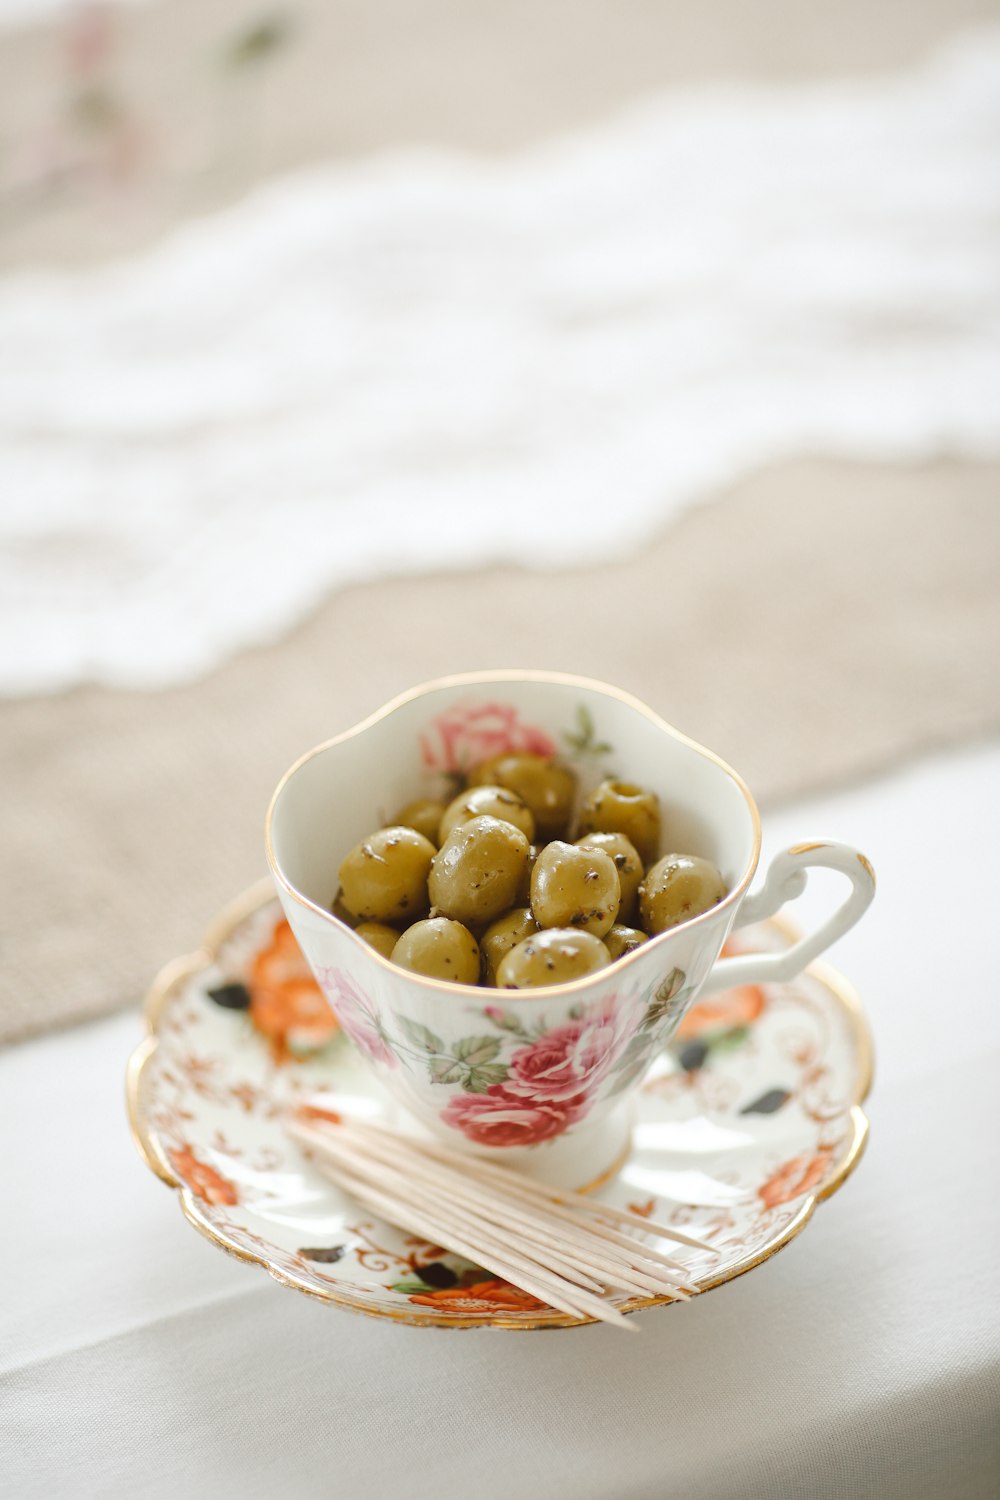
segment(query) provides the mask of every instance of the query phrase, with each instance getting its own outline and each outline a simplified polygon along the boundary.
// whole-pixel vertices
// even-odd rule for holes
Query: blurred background
[[[263,872],[262,817],[272,787],[291,759],[411,684],[444,672],[490,666],[561,667],[622,685],[736,764],[769,810],[891,770],[921,753],[982,739],[1000,722],[1000,8],[983,0],[846,0],[837,6],[619,1],[308,0],[267,8],[230,0],[163,0],[117,5],[0,0],[0,766],[6,882],[0,1036],[9,1039],[135,1002],[161,960],[192,945],[214,910]]]

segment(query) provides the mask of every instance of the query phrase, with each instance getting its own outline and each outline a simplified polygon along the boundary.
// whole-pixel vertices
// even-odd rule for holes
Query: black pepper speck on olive
[[[620,886],[617,872],[611,857],[601,850],[583,848],[560,841],[553,841],[542,850],[535,863],[531,879],[531,910],[542,928],[577,927],[599,937],[609,930],[616,918],[620,902]]]
[[[436,845],[438,841],[438,831],[442,817],[445,812],[445,804],[438,800],[429,798],[420,798],[409,803],[398,813],[393,821],[394,825],[410,827],[419,832]]]
[[[576,840],[578,848],[600,849],[612,858],[619,878],[621,897],[617,920],[622,923],[634,925],[638,918],[638,889],[643,876],[643,865],[637,850],[629,838],[621,832],[591,832]]]
[[[621,924],[616,923],[603,938],[613,961],[634,950],[648,940],[647,934],[640,930]]]
[[[607,948],[599,938],[586,931],[553,928],[546,930],[514,947],[503,959],[497,971],[497,987],[502,988],[524,989],[567,983],[598,971],[611,963]]]
[[[384,957],[410,971],[462,984],[520,988],[558,984],[592,973],[632,952],[647,939],[709,909],[727,894],[720,872],[706,860],[677,852],[658,859],[661,827],[660,800],[650,789],[614,776],[604,779],[583,801],[574,843],[568,842],[577,794],[576,772],[549,755],[506,752],[447,780],[449,800],[440,800],[442,777],[426,787],[438,794],[416,798],[400,809],[393,823],[363,838],[343,859],[331,912]],[[212,996],[223,1007],[244,1008],[249,993],[235,986],[219,986]]]
[[[413,924],[398,938],[391,955],[392,961],[402,967],[425,976],[471,985],[477,984],[480,972],[480,954],[478,945],[472,933],[461,923],[444,917],[434,917]]]
[[[591,792],[584,802],[580,817],[579,835],[600,832],[618,832],[624,834],[634,846],[645,865],[655,860],[659,850],[661,823],[659,800],[655,793],[632,783],[606,778]]]
[[[469,925],[480,926],[492,921],[513,905],[530,853],[529,840],[513,824],[488,816],[479,816],[455,826],[433,859],[428,882],[430,899],[436,912]]]
[[[669,929],[705,912],[722,900],[726,893],[726,886],[717,867],[708,860],[695,856],[669,853],[647,872],[639,892],[640,911],[644,928],[652,935]]]
[[[509,753],[494,757],[474,769],[470,777],[471,785],[491,784],[507,788],[516,793],[533,814],[538,839],[543,842],[566,836],[569,828],[576,791],[576,777],[570,769],[544,756],[530,753]]]
[[[521,831],[530,842],[535,836],[535,821],[531,812],[520,797],[510,789],[493,785],[481,785],[468,788],[457,796],[445,810],[440,821],[439,842],[443,843],[454,827],[475,817],[488,816],[511,823]]]
[[[521,906],[506,912],[489,926],[481,938],[480,945],[484,968],[484,982],[491,985],[496,983],[496,971],[501,961],[512,948],[538,930],[538,926],[529,907]]]
[[[376,831],[352,849],[341,865],[339,873],[341,900],[353,917],[366,921],[393,922],[407,915],[415,916],[428,909],[427,878],[435,852],[434,845],[416,830],[400,825]]]

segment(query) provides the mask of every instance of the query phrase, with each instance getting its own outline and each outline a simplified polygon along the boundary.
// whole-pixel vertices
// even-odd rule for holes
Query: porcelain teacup
[[[761,838],[758,810],[742,778],[718,757],[682,735],[635,698],[599,682],[556,673],[499,671],[440,679],[401,695],[359,724],[308,752],[283,776],[267,813],[266,841],[269,864],[290,925],[342,1029],[367,1059],[407,1122],[457,1149],[517,1167],[559,1186],[586,1187],[609,1176],[628,1148],[629,1098],[696,998],[737,985],[786,982],[856,922],[874,895],[874,875],[868,860],[848,845],[826,841],[799,843],[775,856],[758,891],[748,894],[758,864]],[[332,913],[341,859],[350,848],[416,796],[448,794],[465,770],[507,750],[557,754],[577,773],[581,796],[610,774],[655,790],[663,807],[664,849],[702,855],[716,863],[727,885],[727,896],[712,909],[649,940],[607,968],[568,984],[530,990],[475,988],[427,978],[393,965]],[[770,915],[804,889],[809,867],[839,870],[850,882],[847,897],[816,929],[780,953],[719,958],[730,931]]]

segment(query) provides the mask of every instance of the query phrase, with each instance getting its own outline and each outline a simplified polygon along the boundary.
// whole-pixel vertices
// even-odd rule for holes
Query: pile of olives
[[[583,801],[571,842],[577,787],[574,772],[554,759],[533,753],[500,754],[476,768],[450,804],[424,797],[400,809],[392,823],[365,838],[348,853],[339,870],[340,888],[332,911],[388,959],[411,972],[464,984],[519,989],[561,984],[600,970],[652,937],[713,907],[727,892],[718,868],[700,857],[675,852],[660,857],[661,819],[659,800],[653,792],[615,778],[602,781]]]

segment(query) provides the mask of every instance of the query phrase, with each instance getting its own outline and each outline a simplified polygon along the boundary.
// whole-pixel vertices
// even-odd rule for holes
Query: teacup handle
[[[781,906],[803,894],[810,866],[828,868],[848,876],[852,889],[842,904],[813,931],[780,952],[718,959],[700,992],[702,996],[743,985],[788,982],[858,921],[873,899],[875,891],[875,872],[866,857],[850,846],[836,842],[824,841],[799,844],[778,853],[771,862],[762,888],[745,897],[733,925],[737,928],[771,917]]]

